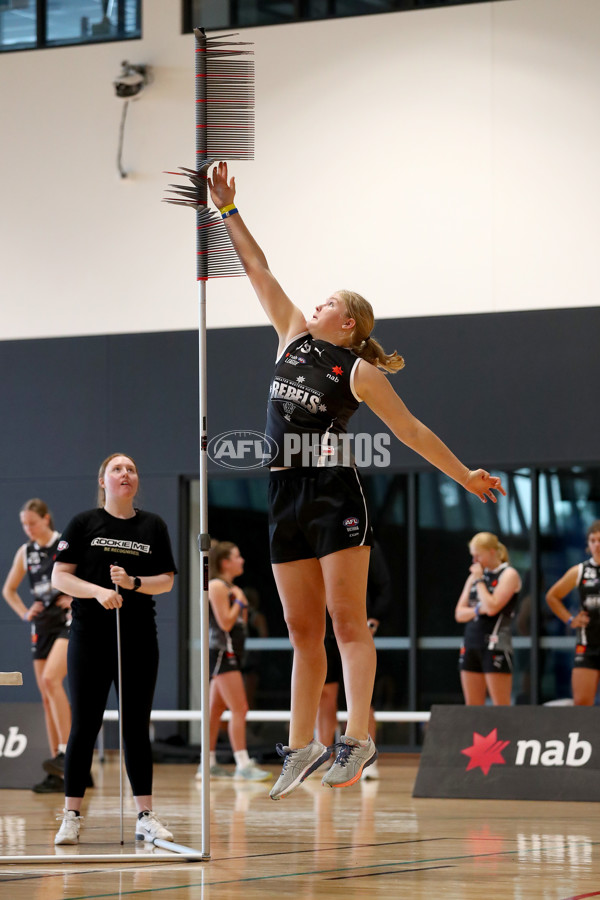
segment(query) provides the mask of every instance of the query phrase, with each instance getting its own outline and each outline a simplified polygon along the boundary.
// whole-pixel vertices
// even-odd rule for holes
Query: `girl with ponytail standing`
[[[494,705],[510,705],[511,699],[513,665],[511,623],[516,611],[521,582],[518,572],[509,565],[508,552],[496,535],[488,532],[480,532],[472,538],[469,545],[472,561],[468,576],[456,607],[455,620],[466,624],[459,662],[461,683],[466,705],[484,705],[488,693]]]

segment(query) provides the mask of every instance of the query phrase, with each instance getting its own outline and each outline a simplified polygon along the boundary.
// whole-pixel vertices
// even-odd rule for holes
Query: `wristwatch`
[[[141,583],[141,578],[137,576],[131,576],[133,579],[133,586],[131,590],[135,591],[139,589],[141,587],[142,581]]]

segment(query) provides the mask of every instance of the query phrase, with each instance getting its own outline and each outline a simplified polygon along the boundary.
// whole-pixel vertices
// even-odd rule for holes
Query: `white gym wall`
[[[356,288],[372,300],[378,317],[437,315],[595,305],[598,301],[598,241],[600,116],[600,4],[595,0],[501,0],[489,3],[244,30],[240,38],[255,42],[257,74],[256,162],[231,164],[238,178],[238,204],[288,293],[306,311],[336,287]],[[197,320],[193,212],[159,202],[170,180],[163,170],[194,163],[193,37],[181,35],[180,2],[144,0],[142,41],[0,54],[2,141],[0,267],[3,300],[0,339],[193,329]],[[260,325],[266,322],[245,279],[229,279],[209,284],[209,327]],[[121,105],[111,85],[124,59],[153,66],[154,81],[129,108],[122,162],[131,175],[122,181],[115,166]]]

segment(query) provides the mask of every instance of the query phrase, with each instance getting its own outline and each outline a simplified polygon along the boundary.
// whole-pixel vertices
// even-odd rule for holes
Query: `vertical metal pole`
[[[417,485],[418,473],[412,472],[407,475],[407,529],[408,545],[407,550],[408,580],[408,634],[409,638],[408,681],[408,692],[409,710],[414,711],[418,709],[418,617],[417,594],[417,534],[418,526]],[[418,743],[416,722],[409,725],[409,739],[412,747],[416,747]]]
[[[540,551],[539,528],[539,469],[531,467],[531,519],[530,542],[531,562],[530,611],[530,703],[536,706],[540,701],[540,686],[539,682],[540,668],[539,640],[540,634],[539,598],[540,588]]]
[[[210,859],[210,745],[209,697],[208,600],[208,552],[210,548],[210,537],[208,532],[207,465],[207,369],[206,346],[206,286],[208,274],[208,242],[207,229],[200,227],[200,214],[196,219],[197,276],[199,289],[199,420],[200,442],[199,464],[200,478],[200,527],[199,544],[201,571],[200,609],[201,665],[201,698],[202,712],[201,735],[201,763],[202,783],[201,790],[202,858]],[[200,168],[207,156],[207,70],[206,37],[203,29],[198,29],[195,44],[195,79],[196,169]],[[203,189],[203,200],[206,205],[208,198],[208,189],[205,181]]]
[[[124,795],[123,784],[123,709],[122,686],[122,667],[120,619],[120,609],[116,608],[116,615],[117,662],[118,678],[117,676],[118,683],[117,687],[118,695],[118,711],[119,751],[119,767],[120,815],[120,844],[124,846],[124,822],[123,799]],[[119,586],[115,584],[115,590],[118,595],[119,592]]]
[[[207,466],[207,390],[206,367],[206,281],[202,279],[199,283],[199,411],[200,433],[200,528],[199,543],[201,570],[200,612],[201,662],[201,703],[202,711],[201,734],[201,761],[202,783],[201,788],[202,858],[210,859],[210,762],[209,681],[209,660],[208,637],[209,622],[208,611],[208,552],[210,548],[210,537],[208,533]]]

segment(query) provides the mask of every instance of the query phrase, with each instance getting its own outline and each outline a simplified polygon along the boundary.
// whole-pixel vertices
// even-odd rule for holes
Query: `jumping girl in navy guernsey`
[[[269,794],[276,801],[290,793],[329,756],[330,749],[313,739],[317,711],[326,672],[325,635],[325,608],[330,614],[341,655],[348,708],[347,729],[336,748],[336,760],[321,782],[328,787],[345,787],[358,782],[364,769],[375,761],[378,752],[367,730],[377,655],[367,623],[366,590],[371,530],[361,483],[344,439],[347,421],[363,400],[399,439],[484,501],[495,500],[494,489],[504,493],[499,479],[482,470],[469,471],[429,429],[411,415],[380,369],[392,373],[403,367],[405,361],[396,353],[387,354],[371,334],[374,326],[373,308],[362,296],[349,291],[337,291],[328,297],[308,320],[289,298],[270,271],[264,254],[249,232],[234,203],[235,179],[229,180],[226,162],[217,164],[208,180],[212,199],[220,211],[255,292],[278,334],[279,346],[268,408],[267,434],[278,444],[278,452],[270,462],[269,511],[271,561],[294,651],[289,745],[276,745],[284,761],[282,773]]]
[[[574,705],[593,706],[600,681],[600,520],[595,520],[587,530],[587,547],[591,555],[589,559],[571,567],[549,590],[546,596],[547,602],[554,613],[570,628],[576,630],[576,649],[572,674],[572,688]],[[562,601],[574,588],[578,588],[580,607],[576,614],[572,615]]]
[[[493,533],[483,532],[475,535],[470,542],[469,547],[473,562],[455,611],[455,617],[458,622],[466,623],[464,641],[459,660],[461,683],[466,705],[484,705],[488,692],[494,705],[510,705],[512,685],[512,642],[511,623],[516,611],[521,582],[518,572],[510,566],[506,548]]]

